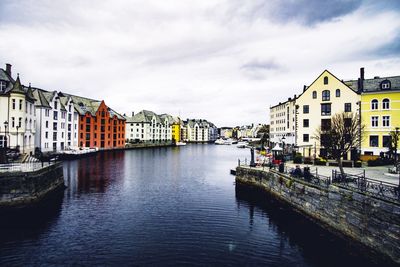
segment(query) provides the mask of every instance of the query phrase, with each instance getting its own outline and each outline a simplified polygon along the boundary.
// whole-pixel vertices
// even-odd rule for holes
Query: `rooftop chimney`
[[[134,116],[134,112],[132,112],[132,118]]]
[[[364,68],[362,68],[364,67],[360,68],[360,78],[358,80],[358,91],[362,92],[363,91],[364,77]]]
[[[8,63],[6,63],[6,72],[11,78],[11,69],[12,65]]]

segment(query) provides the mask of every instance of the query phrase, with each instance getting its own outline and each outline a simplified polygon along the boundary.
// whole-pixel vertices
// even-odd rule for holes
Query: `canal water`
[[[259,266],[381,266],[384,263],[366,258],[367,252],[345,240],[340,239],[316,225],[287,207],[263,194],[236,187],[233,176],[228,171],[237,165],[237,159],[249,158],[249,151],[231,146],[201,145],[189,145],[185,147],[102,152],[94,156],[64,163],[65,182],[68,187],[60,196],[50,199],[43,205],[27,213],[3,215],[0,221],[0,266],[7,266],[120,266],[131,265],[174,266],[178,265]]]

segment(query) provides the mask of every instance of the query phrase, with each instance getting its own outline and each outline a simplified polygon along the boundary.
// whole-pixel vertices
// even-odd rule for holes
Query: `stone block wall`
[[[390,258],[395,262],[400,263],[400,204],[388,201],[355,191],[350,190],[336,185],[330,185],[327,187],[320,186],[308,183],[300,179],[296,179],[274,171],[265,171],[258,169],[253,169],[246,167],[238,167],[236,171],[236,182],[259,187],[263,189],[279,199],[289,204],[302,213],[310,217],[335,232],[345,235]]]
[[[62,163],[57,163],[36,171],[28,172],[9,172],[0,174],[0,208],[5,208],[28,205],[39,201],[48,194],[58,189],[64,188],[63,169]]]

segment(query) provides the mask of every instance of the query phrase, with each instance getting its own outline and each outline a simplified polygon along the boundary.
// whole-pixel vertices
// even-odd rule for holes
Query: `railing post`
[[[238,166],[240,166],[240,159],[238,159]]]

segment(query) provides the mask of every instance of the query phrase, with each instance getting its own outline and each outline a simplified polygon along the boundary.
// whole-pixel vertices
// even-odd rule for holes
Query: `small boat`
[[[188,144],[184,142],[176,142],[176,144],[174,145],[179,146],[185,146]]]
[[[216,145],[230,145],[232,144],[232,140],[230,139],[226,140],[219,138],[221,139],[217,139],[215,142]]]

